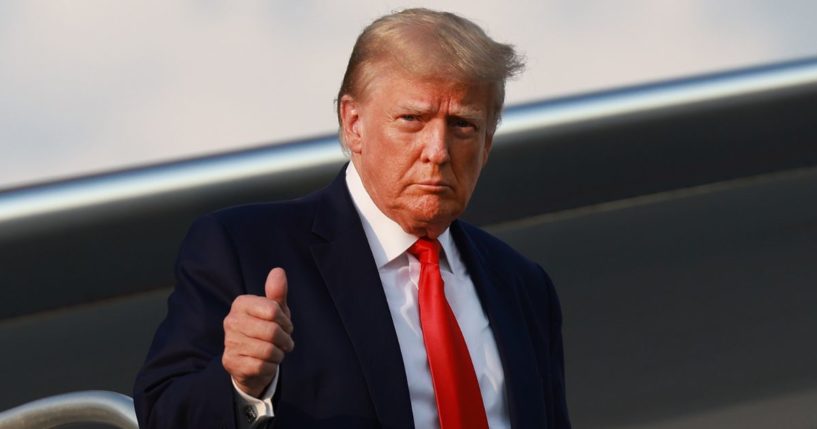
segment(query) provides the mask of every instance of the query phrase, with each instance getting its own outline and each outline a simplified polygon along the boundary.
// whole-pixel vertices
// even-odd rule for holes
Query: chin
[[[412,217],[418,225],[444,225],[446,226],[455,220],[463,211],[462,206],[448,201],[441,201],[435,198],[434,201],[430,201],[415,208],[412,212]]]
[[[394,204],[390,206],[390,211],[386,214],[398,223],[407,232],[419,236],[439,234],[446,228],[462,213],[464,206],[458,199],[431,194],[424,194],[396,199]]]

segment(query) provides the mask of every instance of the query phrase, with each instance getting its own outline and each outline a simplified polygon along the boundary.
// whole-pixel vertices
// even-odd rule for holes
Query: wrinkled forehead
[[[494,117],[496,113],[497,88],[495,83],[476,80],[469,76],[465,76],[454,68],[442,61],[431,61],[427,58],[420,58],[414,55],[401,56],[397,55],[387,55],[368,62],[365,66],[361,75],[358,98],[364,101],[377,92],[379,87],[388,80],[401,79],[407,83],[409,88],[415,88],[419,89],[425,86],[445,87],[453,93],[463,94],[462,104],[474,113],[483,113],[490,118]],[[411,97],[412,91],[407,91],[406,96],[407,100],[419,97]],[[421,103],[420,96],[416,103]]]

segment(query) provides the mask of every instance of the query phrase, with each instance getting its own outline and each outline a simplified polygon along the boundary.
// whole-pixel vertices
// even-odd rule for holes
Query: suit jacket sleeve
[[[236,428],[236,421],[232,382],[221,362],[224,338],[222,322],[236,296],[246,293],[235,250],[223,227],[214,216],[209,215],[196,220],[183,242],[176,265],[176,286],[168,301],[167,316],[158,329],[144,365],[135,382],[134,397],[136,411],[140,427],[154,429],[187,427]]]
[[[549,321],[550,354],[549,359],[552,366],[552,370],[553,376],[549,386],[554,404],[552,427],[568,429],[572,426],[570,425],[566,397],[566,391],[564,357],[562,330],[562,317],[561,306],[554,286],[550,278],[541,267],[539,267],[545,279],[545,283],[547,294]]]

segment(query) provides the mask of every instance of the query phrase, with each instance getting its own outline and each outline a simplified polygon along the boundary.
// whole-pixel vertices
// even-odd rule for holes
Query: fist
[[[287,281],[285,271],[280,268],[274,268],[269,272],[265,285],[265,296],[243,295],[236,298],[233,302],[229,313],[223,322],[225,343],[225,348],[221,363],[241,390],[254,397],[260,397],[277,373],[279,366],[286,354],[294,348],[294,343],[291,337],[293,327],[290,317],[290,311],[287,305]]]

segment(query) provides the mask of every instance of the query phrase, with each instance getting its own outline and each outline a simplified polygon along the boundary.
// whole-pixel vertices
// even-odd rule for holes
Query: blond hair
[[[385,63],[398,65],[413,76],[432,78],[442,78],[467,83],[494,85],[494,100],[491,110],[494,128],[499,120],[505,93],[505,80],[521,72],[524,67],[524,62],[511,45],[499,43],[490,38],[479,26],[469,20],[449,12],[441,12],[420,8],[413,8],[387,15],[376,20],[363,30],[355,43],[337,99],[338,120],[341,127],[340,101],[345,94],[357,99],[365,97],[367,86],[375,74],[373,65]]]

